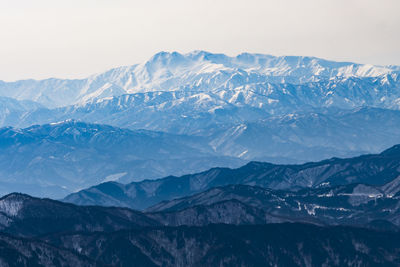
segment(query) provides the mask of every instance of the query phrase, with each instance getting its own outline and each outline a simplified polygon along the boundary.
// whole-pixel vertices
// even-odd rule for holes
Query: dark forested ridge
[[[365,155],[346,159],[334,158],[318,162],[314,162],[298,165],[281,165],[259,162],[251,162],[244,166],[237,169],[221,168],[214,168],[204,172],[177,177],[171,176],[161,179],[130,183],[125,185],[114,182],[104,183],[67,196],[64,201],[82,205],[97,205],[130,207],[136,209],[143,209],[162,201],[191,195],[214,187],[235,184],[244,184],[274,189],[298,190],[302,188],[315,188],[327,185],[331,186],[358,183],[380,186],[390,182],[400,176],[400,145],[396,145],[378,154]]]

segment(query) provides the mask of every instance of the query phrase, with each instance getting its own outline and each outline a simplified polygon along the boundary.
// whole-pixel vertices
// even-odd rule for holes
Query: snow
[[[150,197],[155,195],[158,188],[161,184],[161,182],[145,182],[141,183],[141,188],[145,191],[147,196]]]
[[[248,150],[246,150],[244,151],[238,155],[239,158],[243,157],[247,152],[248,154]]]
[[[21,200],[14,200],[12,199],[10,200],[6,198],[7,199],[0,200],[0,212],[2,212],[9,216],[14,216],[18,215],[19,211],[22,209],[23,205],[23,201]]]
[[[349,210],[341,207],[330,207],[322,206],[314,204],[304,204],[304,208],[307,212],[310,215],[314,216],[316,215],[316,211],[317,209],[328,210],[334,210],[343,212],[347,212],[351,210]]]
[[[105,183],[103,182],[117,181],[121,178],[127,174],[127,172],[121,172],[123,173],[118,173],[109,175],[105,177],[105,179],[101,182]]]
[[[226,86],[233,89],[245,85],[250,85],[262,82],[277,82],[276,77],[283,77],[296,83],[305,83],[314,81],[316,77],[330,79],[337,77],[381,77],[389,75],[396,75],[395,71],[400,68],[396,66],[378,66],[367,64],[357,64],[349,62],[335,62],[317,58],[301,57],[276,57],[268,55],[246,53],[231,57],[221,54],[215,54],[202,51],[198,51],[185,54],[160,52],[147,61],[130,66],[120,67],[82,79],[66,80],[61,79],[27,80],[0,84],[0,96],[10,97],[20,100],[29,100],[37,102],[51,108],[84,103],[98,99],[119,96],[125,94],[160,91],[169,91],[180,90],[184,87],[200,90],[212,90]],[[289,94],[288,90],[284,89],[283,94]],[[389,82],[387,78],[383,80],[385,84]]]

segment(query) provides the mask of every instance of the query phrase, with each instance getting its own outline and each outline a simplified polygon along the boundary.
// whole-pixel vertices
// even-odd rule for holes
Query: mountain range
[[[400,66],[381,66],[331,61],[312,57],[280,56],[244,53],[233,57],[201,51],[186,54],[162,52],[139,64],[115,68],[83,79],[65,79],[25,80],[0,83],[0,194],[5,196],[0,198],[0,266],[328,266],[400,266],[400,76]]]
[[[305,84],[334,78],[345,79],[354,77],[365,78],[385,77],[378,83],[386,83],[397,82],[399,66],[377,66],[347,62],[336,62],[310,57],[304,57],[288,56],[276,57],[268,55],[243,53],[235,57],[230,57],[223,54],[215,54],[203,51],[195,51],[187,54],[163,52],[158,53],[144,63],[112,69],[103,73],[93,75],[85,79],[63,80],[64,79],[28,80],[0,83],[0,95],[21,100],[29,100],[37,102],[49,108],[64,106],[87,102],[87,101],[126,94],[163,91],[213,91],[224,88],[235,89],[245,85],[264,86],[270,83],[285,84]]]
[[[260,120],[270,116],[285,115],[296,112],[309,112],[327,108],[346,110],[367,107],[398,110],[400,106],[399,79],[400,67],[393,66],[385,67],[342,62],[336,62],[307,57],[278,57],[256,54],[243,54],[233,57],[200,51],[187,54],[171,53],[164,52],[157,54],[144,63],[131,66],[118,68],[80,80],[69,80],[51,79],[38,81],[28,80],[0,84],[0,96],[12,98],[16,101],[33,101],[41,103],[22,112],[18,109],[11,108],[1,114],[7,124],[2,126],[28,127],[33,124],[41,124],[68,119],[82,120],[87,122],[107,124],[124,128],[141,129],[191,134],[215,124],[235,124]]]
[[[315,188],[327,186],[345,185],[359,183],[380,186],[391,182],[400,176],[400,144],[379,153],[344,159],[334,158],[318,162],[313,162],[297,165],[281,165],[259,162],[251,162],[237,169],[221,168],[213,168],[204,172],[186,175],[180,177],[170,176],[160,179],[122,184],[115,182],[109,182],[98,185],[67,196],[64,201],[82,205],[122,206],[137,209],[144,209],[162,201],[187,196],[216,187],[235,184],[242,184],[280,190],[299,190],[303,188]]]
[[[400,212],[400,144],[380,153],[345,159],[332,158],[328,160],[297,165],[275,165],[270,163],[252,162],[238,169],[216,168],[198,174],[144,181],[126,185],[108,182],[70,196],[70,200],[82,201],[83,206],[47,199],[36,198],[25,194],[13,193],[0,198],[0,259],[3,265],[10,266],[17,262],[24,266],[37,265],[66,266],[72,263],[78,266],[131,266],[133,262],[140,266],[204,266],[217,265],[272,266],[280,265],[301,266],[378,266],[396,266],[400,264],[399,254]],[[143,212],[115,205],[148,207]],[[71,139],[80,139],[91,135],[77,136]]]
[[[227,225],[212,225],[200,227],[170,227],[150,228],[110,233],[71,234],[57,235],[46,238],[47,242],[72,250],[80,251],[80,254],[97,261],[115,266],[131,266],[133,262],[140,266],[291,266],[352,266],[356,265],[363,266],[399,266],[398,233],[372,231],[363,229],[340,227],[328,228],[302,224],[269,224],[267,225],[245,225],[241,226]]]
[[[157,178],[172,174],[181,175],[191,172],[195,170],[199,171],[218,166],[238,167],[245,161],[216,154],[212,149],[201,145],[197,139],[189,136],[177,135],[151,131],[122,129],[105,125],[92,124],[74,121],[66,121],[44,125],[37,125],[22,129],[8,127],[0,129],[0,194],[6,194],[14,191],[27,193],[37,196],[60,198],[72,192],[103,182],[117,180],[123,182],[138,181],[145,178]]]
[[[319,266],[325,264],[332,266],[375,266],[379,265],[399,266],[399,233],[397,228],[378,221],[372,223],[367,229],[351,226],[337,226],[319,225],[318,220],[325,218],[331,221],[330,215],[347,212],[346,210],[325,212],[324,206],[306,208],[306,202],[319,201],[319,203],[334,204],[334,200],[342,200],[335,204],[340,205],[349,200],[354,213],[360,218],[374,220],[361,212],[368,206],[377,210],[399,205],[376,196],[375,199],[359,193],[371,194],[371,191],[353,187],[353,194],[348,194],[347,187],[340,187],[332,193],[323,190],[313,190],[314,194],[293,193],[289,196],[284,196],[282,191],[273,191],[255,187],[242,185],[217,188],[188,198],[158,205],[144,213],[123,208],[91,206],[87,207],[78,206],[48,199],[40,199],[21,194],[10,194],[0,199],[0,241],[0,258],[6,267],[18,262],[26,267],[30,264],[64,266],[73,263],[78,266],[131,266],[132,262],[141,266],[202,266],[217,265],[272,266],[279,265],[302,266]],[[271,218],[281,218],[280,223],[272,222],[250,221],[252,215],[262,216],[267,208]],[[304,207],[305,212],[309,217],[314,216],[316,222],[307,221],[300,211],[289,210],[295,206]],[[230,224],[213,224],[212,220],[217,218]],[[229,202],[235,204],[224,211],[220,207]],[[380,188],[391,195],[393,192],[390,186]],[[286,207],[278,208],[274,205],[287,203]],[[391,198],[398,203],[398,193]],[[340,220],[338,224],[346,224],[346,220]],[[281,215],[272,212],[276,211],[282,209]],[[332,194],[332,202],[326,193]],[[381,210],[381,214],[393,212]],[[297,200],[303,203],[293,205]],[[253,208],[257,213],[249,213]],[[193,213],[194,209],[202,213]],[[242,207],[236,204],[243,203]]]
[[[376,152],[400,142],[400,111],[371,108],[365,108],[357,110],[333,113],[329,111],[318,113],[299,113],[274,117],[254,122],[248,122],[235,125],[214,125],[190,135],[178,134],[147,130],[132,130],[101,124],[96,124],[70,120],[24,128],[0,127],[0,179],[0,194],[6,194],[16,191],[38,196],[61,198],[75,191],[108,181],[124,183],[146,179],[154,179],[172,175],[176,176],[203,171],[213,167],[239,167],[249,161],[265,161],[275,163],[299,163],[333,157],[348,157],[371,152]]]
[[[223,223],[240,225],[247,224],[262,224],[292,222],[298,222],[314,224],[322,226],[331,225],[347,225],[377,229],[400,230],[399,189],[400,177],[390,183],[396,185],[396,191],[386,189],[391,185],[379,187],[362,184],[343,185],[334,187],[326,187],[314,189],[303,189],[297,192],[274,190],[244,185],[234,185],[213,188],[195,195],[169,201],[165,201],[147,209],[151,218],[170,226],[189,225],[202,225]]]
[[[214,167],[238,167],[250,161],[261,161],[279,164],[296,164],[336,157],[352,157],[362,154],[377,153],[400,142],[400,66],[381,66],[331,61],[312,57],[276,56],[245,53],[233,57],[201,51],[195,51],[187,54],[161,52],[142,63],[113,69],[82,79],[55,79],[0,82],[0,141],[1,150],[0,195],[16,191],[34,195],[61,198],[70,193],[105,181],[130,182],[198,172]]]

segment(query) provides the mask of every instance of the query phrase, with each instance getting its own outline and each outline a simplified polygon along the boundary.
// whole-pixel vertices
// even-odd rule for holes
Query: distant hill
[[[217,155],[212,149],[202,145],[193,137],[141,130],[134,131],[110,126],[73,121],[69,120],[57,123],[33,126],[23,129],[18,129],[9,127],[0,129],[0,194],[6,194],[12,192],[21,192],[39,196],[61,198],[74,191],[106,181],[115,181],[128,182],[141,180],[145,178],[156,178],[165,176],[172,173],[180,175],[194,171],[199,171],[218,166],[239,166],[245,162],[238,159]]]
[[[104,183],[67,196],[64,201],[82,205],[97,205],[130,207],[136,209],[144,209],[161,201],[187,196],[219,186],[235,184],[243,184],[273,189],[298,190],[304,188],[316,188],[327,185],[331,186],[358,183],[374,185],[383,185],[392,181],[400,176],[400,145],[397,145],[378,154],[365,155],[357,157],[344,159],[334,158],[318,162],[314,162],[298,165],[278,165],[269,163],[253,162],[237,169],[219,168],[214,168],[204,172],[178,177],[171,176],[161,179],[130,183],[126,185],[114,182]]]

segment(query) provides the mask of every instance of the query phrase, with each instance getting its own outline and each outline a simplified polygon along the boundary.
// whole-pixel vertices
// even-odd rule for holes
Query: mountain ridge
[[[354,158],[342,159],[334,158],[317,162],[312,162],[299,165],[281,165],[259,162],[251,162],[237,169],[221,168],[214,168],[204,172],[180,177],[169,176],[162,179],[150,180],[123,185],[118,183],[105,183],[67,196],[64,201],[82,205],[94,204],[105,205],[121,205],[137,209],[144,209],[161,201],[190,195],[218,186],[233,184],[257,185],[265,188],[295,190],[308,187],[317,187],[324,184],[339,185],[354,183],[362,183],[374,185],[381,185],[391,182],[400,175],[400,155],[397,145],[379,154],[364,155]]]
[[[239,165],[242,161],[237,159],[218,155],[210,149],[198,143],[197,139],[189,136],[177,135],[144,130],[136,131],[114,127],[106,125],[92,124],[70,120],[62,122],[43,125],[36,125],[23,129],[17,129],[10,127],[0,129],[0,153],[1,165],[0,176],[2,180],[0,184],[0,192],[7,193],[14,191],[19,191],[31,194],[59,198],[82,187],[89,186],[104,181],[120,180],[130,181],[142,178],[154,178],[173,173],[179,173],[183,174],[197,169],[202,170],[210,166]]]
[[[396,72],[397,68],[393,66],[377,66],[347,62],[336,62],[310,57],[290,56],[276,57],[268,55],[244,53],[232,58],[222,54],[214,54],[203,51],[198,51],[186,54],[161,52],[156,54],[144,63],[123,67],[118,67],[98,74],[92,75],[85,79],[60,79],[52,78],[44,80],[25,80],[13,82],[0,82],[0,95],[11,97],[21,100],[30,100],[38,102],[49,107],[57,107],[69,105],[95,98],[101,98],[142,91],[177,88],[191,81],[200,81],[199,77],[193,80],[193,72],[201,73],[203,77],[211,78],[207,73],[217,70],[222,72],[241,70],[256,75],[260,74],[278,81],[280,77],[292,77],[293,81],[301,82],[313,80],[317,77],[327,77],[340,76],[349,77],[353,76],[366,77],[375,77]],[[188,81],[177,82],[173,75],[188,77]],[[190,67],[194,70],[184,75],[179,71],[179,65],[183,70]],[[210,80],[206,87],[214,87],[218,84]],[[36,92],[34,88],[42,88]]]
[[[252,266],[271,265],[310,266],[310,258],[314,266],[325,264],[332,266],[374,265],[397,266],[399,262],[399,229],[383,221],[366,221],[362,228],[358,223],[360,211],[353,221],[353,226],[346,225],[346,221],[339,220],[339,225],[324,224],[317,220],[313,221],[310,217],[333,219],[322,208],[312,208],[310,203],[325,203],[332,197],[337,206],[342,204],[335,201],[337,197],[351,200],[340,212],[344,212],[350,205],[356,210],[366,206],[377,212],[385,213],[396,225],[400,225],[397,212],[388,212],[381,208],[399,207],[398,203],[389,203],[387,199],[379,198],[374,202],[385,201],[375,207],[373,199],[365,200],[365,196],[359,197],[358,193],[372,193],[354,185],[349,185],[355,195],[345,195],[347,186],[340,187],[329,197],[329,188],[309,189],[316,194],[306,195],[304,190],[296,192],[286,192],[290,196],[285,196],[282,191],[276,191],[247,185],[233,185],[225,187],[215,188],[183,200],[191,199],[195,201],[169,211],[148,212],[144,213],[124,208],[91,206],[80,206],[47,199],[40,199],[17,193],[10,194],[0,199],[0,228],[5,233],[0,234],[0,261],[11,264],[16,258],[23,262],[36,262],[43,265],[52,262],[73,262],[78,266],[120,265],[129,266],[134,262],[141,265],[152,266],[205,266],[227,264]],[[285,218],[284,214],[276,214],[276,210],[285,210],[283,206],[273,211],[275,205],[284,203],[293,208],[304,205],[308,219],[293,213]],[[201,199],[209,201],[208,205],[197,205],[196,201]],[[222,194],[213,194],[214,199],[206,197],[212,192],[226,192]],[[270,220],[264,220],[265,208],[272,216],[268,215]],[[10,206],[19,206],[18,210],[10,213]],[[397,192],[392,199],[398,201],[400,196]],[[3,201],[7,201],[18,205],[5,205]],[[360,216],[369,217],[368,212],[362,212]],[[301,204],[295,204],[298,199],[303,199]],[[45,251],[46,256],[40,255],[40,251]],[[176,205],[181,200],[174,200]]]
[[[400,174],[396,179],[383,186],[373,186],[365,184],[353,184],[333,186],[326,185],[315,188],[307,188],[296,191],[275,190],[254,186],[238,184],[212,188],[197,194],[175,199],[168,201],[163,201],[147,209],[146,213],[151,217],[164,224],[173,226],[182,225],[200,225],[217,223],[234,224],[261,224],[291,222],[309,223],[323,226],[330,225],[343,225],[360,227],[379,228],[378,222],[388,229],[399,230],[400,224],[398,216],[398,208],[400,196],[399,191]],[[391,187],[395,184],[396,188]]]

